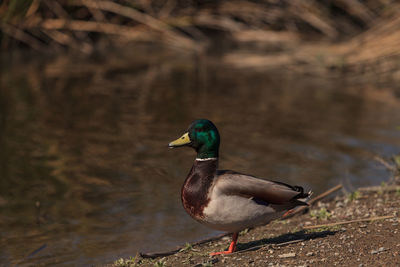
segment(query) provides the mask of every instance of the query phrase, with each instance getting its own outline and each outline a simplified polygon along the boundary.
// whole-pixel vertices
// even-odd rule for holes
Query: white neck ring
[[[206,161],[213,160],[217,160],[217,158],[213,157],[209,158],[196,158],[196,161]]]

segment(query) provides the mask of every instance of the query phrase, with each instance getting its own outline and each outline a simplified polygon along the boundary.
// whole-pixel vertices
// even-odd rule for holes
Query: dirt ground
[[[179,252],[169,256],[149,259],[138,256],[129,260],[117,260],[113,266],[240,266],[400,266],[400,187],[378,187],[374,188],[365,188],[346,196],[338,196],[327,201],[318,202],[310,208],[310,212],[287,219],[272,222],[268,225],[241,232],[236,252],[230,255],[209,257],[208,253],[217,251],[226,250],[230,242],[230,236],[226,236],[217,240],[198,245],[188,245]],[[322,226],[327,224],[340,222],[340,224],[328,226]],[[321,225],[321,227],[308,229],[316,225]]]

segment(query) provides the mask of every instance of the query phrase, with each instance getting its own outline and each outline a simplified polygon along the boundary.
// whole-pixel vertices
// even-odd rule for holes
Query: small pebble
[[[337,202],[336,205],[336,207],[343,207],[344,205],[344,203],[342,202]]]
[[[294,253],[286,253],[284,254],[278,255],[279,258],[291,258],[296,256],[296,254]]]
[[[382,252],[386,250],[388,250],[383,247],[381,247],[377,250],[373,250],[369,253],[374,254],[376,254],[380,252]]]

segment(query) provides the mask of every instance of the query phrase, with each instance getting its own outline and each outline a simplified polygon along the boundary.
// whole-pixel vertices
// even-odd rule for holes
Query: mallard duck
[[[171,148],[186,146],[193,147],[198,154],[181,190],[181,198],[184,209],[193,218],[199,222],[214,229],[233,233],[232,241],[227,251],[211,253],[210,255],[229,254],[235,251],[239,232],[244,229],[266,224],[273,220],[277,219],[297,206],[302,205],[308,205],[302,199],[309,197],[310,193],[305,193],[302,187],[289,185],[281,182],[267,180],[229,170],[217,170],[220,140],[220,135],[215,125],[207,119],[200,119],[194,121],[183,135],[167,145]]]

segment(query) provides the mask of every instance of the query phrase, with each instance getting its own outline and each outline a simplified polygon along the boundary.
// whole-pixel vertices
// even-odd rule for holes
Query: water
[[[76,59],[69,57],[43,59],[35,57],[23,61],[3,59],[1,72],[0,111],[0,265],[83,265],[108,263],[120,257],[134,256],[138,251],[165,250],[218,233],[195,222],[184,211],[180,202],[180,189],[195,156],[194,152],[187,148],[169,150],[167,144],[181,135],[194,118],[208,118],[215,122],[222,137],[220,167],[313,188],[316,194],[339,183],[344,183],[348,191],[360,186],[377,184],[388,179],[390,175],[385,168],[374,160],[375,155],[387,157],[400,152],[400,99],[391,94],[397,84],[366,84],[349,81],[343,76],[328,78],[292,73],[286,70],[272,71],[255,71],[236,69],[205,56],[172,55],[166,52],[129,55],[123,53],[101,58]]]

